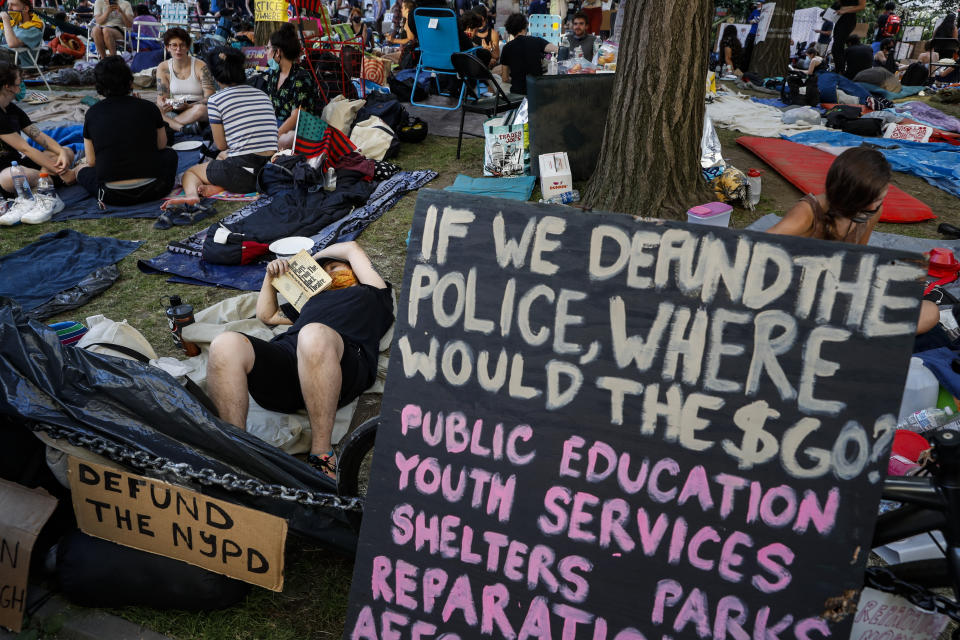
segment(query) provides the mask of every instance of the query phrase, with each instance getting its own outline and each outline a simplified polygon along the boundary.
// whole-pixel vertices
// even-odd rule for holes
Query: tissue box
[[[558,152],[539,155],[539,171],[542,196],[544,200],[573,190],[572,176],[568,157],[566,152]]]

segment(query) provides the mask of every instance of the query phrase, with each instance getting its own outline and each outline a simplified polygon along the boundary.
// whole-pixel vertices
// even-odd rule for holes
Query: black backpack
[[[382,120],[395,132],[407,121],[408,117],[407,111],[400,103],[397,96],[390,94],[385,94],[378,91],[366,94],[366,103],[357,114],[355,122],[362,122],[371,116],[377,116]]]
[[[836,129],[842,129],[845,122],[860,118],[862,111],[859,106],[847,105],[837,105],[826,112],[825,116],[828,127]]]
[[[789,105],[808,106],[818,106],[820,99],[818,85],[816,74],[810,75],[798,72],[790,72],[785,78],[781,88],[781,101],[785,104]]]

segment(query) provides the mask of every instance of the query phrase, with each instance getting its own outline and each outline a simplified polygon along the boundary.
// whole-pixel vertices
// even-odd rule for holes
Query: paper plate
[[[301,250],[308,250],[313,247],[314,242],[310,237],[297,236],[293,236],[276,240],[269,245],[268,249],[279,257],[291,257]]]
[[[203,144],[203,140],[191,140],[189,141],[182,141],[171,145],[171,148],[176,151],[189,151],[199,149]]]

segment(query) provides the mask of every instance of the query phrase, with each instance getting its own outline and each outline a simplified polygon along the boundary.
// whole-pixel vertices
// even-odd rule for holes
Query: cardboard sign
[[[254,14],[256,22],[270,21],[277,22],[286,22],[288,19],[288,4],[287,0],[254,0]]]
[[[90,535],[149,552],[183,561],[220,574],[276,591],[282,591],[284,551],[287,524],[284,519],[245,507],[220,500],[171,484],[70,457],[69,473],[74,509],[81,530]]]
[[[771,3],[762,4],[760,19],[758,25],[757,33],[754,42],[759,43],[764,41],[768,33],[776,7],[776,3]]]
[[[260,67],[265,68],[268,66],[268,58],[265,46],[252,46],[250,47],[242,47],[240,51],[244,54],[245,60],[245,67],[252,68],[256,68]]]
[[[947,616],[922,610],[901,597],[870,588],[864,588],[861,594],[849,640],[878,640],[885,638],[900,640],[927,640],[938,637],[942,633],[949,621]]]
[[[42,489],[29,489],[16,483],[0,480],[0,625],[18,633],[21,629],[22,618],[26,600],[27,581],[33,544],[42,528],[56,507],[57,500]]]
[[[917,255],[877,248],[670,222],[422,189],[417,202],[344,638],[555,638],[595,640],[848,637],[871,537],[915,330],[925,272]]]

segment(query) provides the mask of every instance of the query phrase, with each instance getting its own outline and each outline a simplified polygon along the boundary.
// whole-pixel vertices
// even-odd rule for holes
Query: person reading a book
[[[226,332],[216,337],[210,346],[208,368],[208,390],[221,418],[244,429],[248,411],[248,392],[259,405],[269,410],[290,413],[306,408],[312,432],[311,450],[307,460],[311,465],[331,477],[336,478],[336,457],[330,443],[337,409],[350,403],[375,382],[380,341],[394,321],[391,285],[382,279],[361,247],[355,241],[333,244],[313,256],[333,279],[330,287],[308,298],[298,315],[290,305],[279,306],[273,279],[289,271],[289,261],[282,258],[269,263],[257,303],[257,318],[269,325],[291,325],[289,329],[268,342],[236,332]]]

